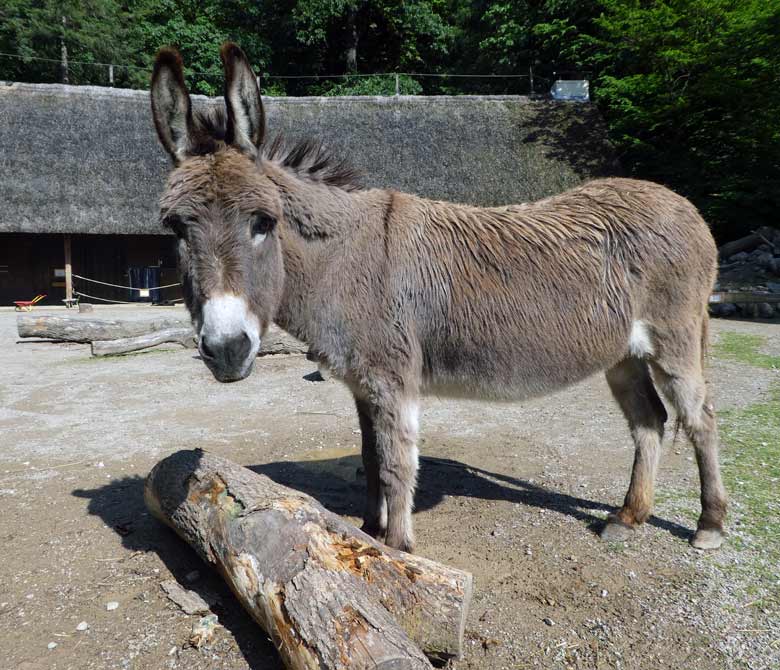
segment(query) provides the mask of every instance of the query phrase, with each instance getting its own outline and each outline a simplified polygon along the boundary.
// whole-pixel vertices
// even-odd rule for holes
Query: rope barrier
[[[120,304],[137,304],[132,302],[126,301],[121,301],[108,299],[87,294],[74,289],[73,292],[76,295],[96,300],[101,300],[105,302]]]
[[[137,287],[117,285],[92,279],[75,274],[71,276],[79,279],[90,282],[116,288],[139,291],[146,290],[160,290],[177,286],[182,286],[179,282],[167,285],[155,287]]]

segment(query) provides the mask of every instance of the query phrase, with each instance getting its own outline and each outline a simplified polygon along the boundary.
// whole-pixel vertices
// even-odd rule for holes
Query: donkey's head
[[[244,379],[251,371],[262,337],[278,309],[284,275],[277,223],[283,215],[278,189],[263,170],[259,155],[265,131],[265,119],[257,81],[243,52],[235,44],[224,44],[221,53],[225,71],[225,94],[226,112],[194,113],[184,80],[182,60],[175,50],[163,49],[156,57],[151,90],[152,113],[159,138],[174,164],[161,200],[161,222],[178,236],[178,254],[185,299],[199,337],[199,352],[217,380],[225,382]]]

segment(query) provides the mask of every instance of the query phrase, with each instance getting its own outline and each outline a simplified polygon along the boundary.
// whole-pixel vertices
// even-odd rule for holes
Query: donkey
[[[199,337],[199,354],[219,382],[242,380],[250,373],[263,336],[272,321],[301,340],[353,393],[361,430],[367,490],[363,530],[405,551],[414,549],[411,517],[418,465],[418,404],[421,394],[512,401],[548,393],[602,371],[628,423],[636,450],[631,480],[623,506],[607,520],[601,537],[622,540],[651,515],[656,471],[667,414],[658,392],[666,397],[695,447],[700,477],[702,510],[692,545],[711,550],[722,544],[726,497],[719,470],[716,420],[703,375],[707,330],[707,302],[716,274],[716,247],[708,227],[690,202],[658,184],[628,179],[597,180],[534,203],[487,208],[433,201],[391,190],[360,188],[352,171],[315,143],[266,142],[265,116],[256,78],[242,50],[228,42],[220,50],[225,72],[225,109],[194,112],[184,80],[182,60],[176,50],[164,49],[157,54],[150,92],[156,130],[174,165],[161,200],[161,223],[176,234],[185,301]]]

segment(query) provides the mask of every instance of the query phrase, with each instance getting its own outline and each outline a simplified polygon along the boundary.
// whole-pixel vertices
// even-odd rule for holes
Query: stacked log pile
[[[718,282],[710,302],[710,311],[712,315],[722,317],[765,318],[780,318],[780,230],[763,226],[747,236],[727,243],[720,247],[719,252],[720,261]]]

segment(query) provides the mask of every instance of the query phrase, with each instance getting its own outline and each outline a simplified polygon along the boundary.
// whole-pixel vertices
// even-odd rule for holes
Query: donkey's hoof
[[[724,535],[722,531],[718,529],[698,529],[690,541],[690,543],[694,548],[702,550],[711,550],[718,549],[722,544],[724,539]]]
[[[413,541],[407,541],[402,542],[399,546],[395,547],[400,551],[411,554],[415,553],[414,552],[415,546]]]
[[[602,540],[610,542],[622,542],[627,541],[634,536],[635,530],[633,527],[621,521],[616,517],[610,516],[600,534]]]
[[[386,530],[378,525],[373,523],[364,522],[361,527],[361,531],[365,533],[371,537],[375,539],[381,539],[385,534]]]
[[[404,552],[408,553],[413,554],[415,545],[414,540],[410,538],[406,538],[399,540],[394,540],[393,538],[387,537],[385,543],[386,545],[394,549]]]

